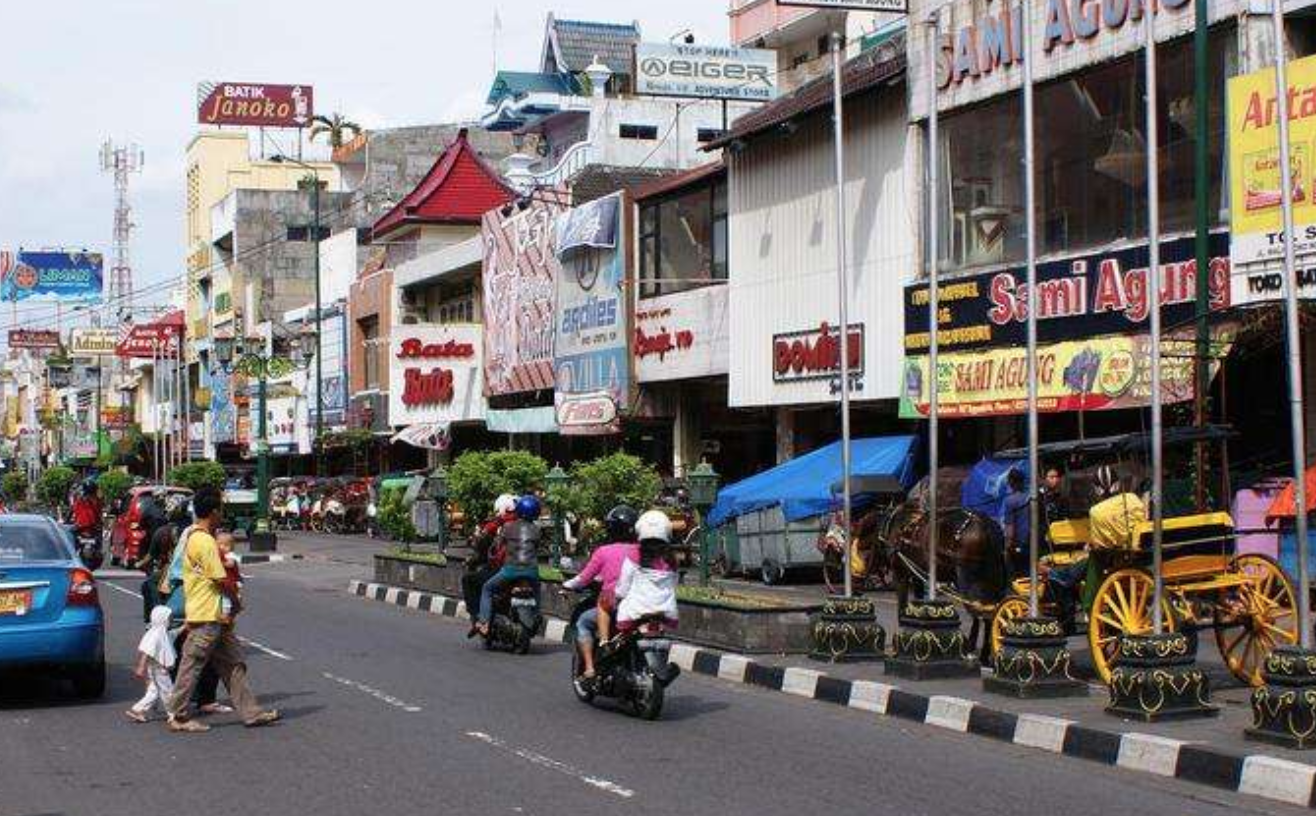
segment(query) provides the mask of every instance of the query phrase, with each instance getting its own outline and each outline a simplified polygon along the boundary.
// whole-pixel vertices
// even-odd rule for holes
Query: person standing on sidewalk
[[[222,498],[219,489],[207,487],[197,491],[193,498],[195,523],[186,540],[178,543],[184,548],[182,569],[185,595],[185,618],[188,631],[174,692],[169,703],[168,729],[177,732],[205,732],[210,727],[186,716],[189,700],[205,666],[210,665],[220,677],[245,725],[251,727],[268,725],[280,719],[276,710],[261,710],[247,683],[247,671],[241,647],[235,634],[233,621],[223,616],[222,601],[227,574],[214,535],[222,516]]]

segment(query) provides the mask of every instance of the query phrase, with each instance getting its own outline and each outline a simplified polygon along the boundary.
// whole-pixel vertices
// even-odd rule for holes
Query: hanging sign
[[[57,331],[51,330],[15,329],[8,332],[8,345],[10,349],[52,350],[61,347],[60,336]]]
[[[554,382],[554,308],[560,264],[553,250],[554,217],[563,209],[554,203],[536,199],[523,211],[515,208],[506,216],[498,208],[485,213],[482,223],[484,250],[483,278],[484,354],[484,382],[489,395],[502,395],[553,388]]]
[[[177,354],[183,333],[183,315],[180,310],[169,314],[157,321],[129,327],[116,348],[116,354],[121,357],[144,359],[154,359],[162,356],[171,357]]]

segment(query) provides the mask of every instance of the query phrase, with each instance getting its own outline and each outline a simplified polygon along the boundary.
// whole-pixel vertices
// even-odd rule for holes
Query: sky
[[[645,39],[661,41],[691,28],[701,43],[727,42],[726,0],[668,0],[658,3],[635,0],[378,0],[370,3],[323,0],[55,0],[0,3],[0,29],[8,32],[0,81],[0,249],[66,247],[105,252],[108,270],[113,224],[113,179],[100,169],[99,149],[107,139],[140,145],[146,157],[143,171],[131,179],[133,218],[132,264],[137,288],[178,279],[184,270],[184,152],[196,129],[196,83],[204,80],[313,85],[317,113],[339,112],[369,128],[465,120],[479,115],[494,71],[494,9],[502,23],[496,50],[499,68],[536,70],[548,11],[560,18],[639,23]],[[35,328],[53,316],[52,307],[20,307],[18,323]],[[14,322],[9,309],[0,314],[0,329]]]

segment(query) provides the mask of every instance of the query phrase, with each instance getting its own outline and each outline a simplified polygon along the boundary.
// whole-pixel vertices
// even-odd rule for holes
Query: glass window
[[[1146,236],[1145,109],[1142,86],[1143,62],[1139,54],[1084,70],[1035,88],[1035,163],[1039,254],[1067,252]],[[943,213],[940,255],[950,269],[1019,262],[1025,259],[1022,114],[1020,94],[1013,93],[978,107],[945,116],[941,124],[940,167],[944,186],[938,192]],[[1194,227],[1193,55],[1191,37],[1160,46],[1158,58],[1161,229],[1167,232],[1188,231]],[[1210,71],[1214,87],[1208,112],[1208,142],[1213,226],[1221,223],[1225,211],[1223,175],[1224,82],[1234,70],[1234,39],[1231,29],[1211,32]]]
[[[640,242],[641,298],[688,290],[727,277],[727,204],[725,183],[718,181],[641,207],[639,238]]]
[[[371,389],[378,388],[380,384],[380,365],[379,322],[377,317],[371,317],[357,322],[362,336],[364,355],[363,353],[365,389]]]

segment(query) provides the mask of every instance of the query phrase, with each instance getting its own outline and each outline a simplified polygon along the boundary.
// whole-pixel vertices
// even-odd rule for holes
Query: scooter
[[[486,650],[502,649],[518,654],[528,654],[533,636],[539,632],[543,621],[534,585],[528,580],[517,580],[494,595],[492,613],[487,634],[483,637]]]
[[[656,720],[661,714],[665,699],[665,689],[680,675],[680,668],[670,661],[671,641],[665,637],[667,625],[662,615],[641,617],[634,627],[595,647],[595,677],[591,679],[582,678],[583,666],[578,646],[572,648],[572,686],[577,700],[590,705],[597,696],[615,699],[634,715],[646,720]],[[572,609],[571,626],[573,631],[581,615],[597,604],[597,588],[586,593],[585,597]]]
[[[321,525],[324,532],[338,534],[342,534],[348,532],[347,508],[339,498],[333,495],[328,495],[322,500],[321,509],[322,518]]]
[[[100,569],[104,562],[104,550],[101,530],[97,528],[84,528],[74,531],[79,558],[87,568],[93,571]]]

